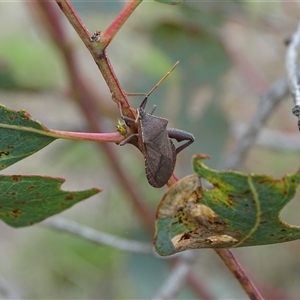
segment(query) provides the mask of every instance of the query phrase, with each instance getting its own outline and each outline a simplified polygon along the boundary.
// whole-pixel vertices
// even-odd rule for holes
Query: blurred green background
[[[157,105],[156,115],[168,118],[170,125],[194,133],[196,142],[179,155],[175,173],[179,177],[192,173],[191,156],[196,153],[206,153],[212,156],[206,164],[217,169],[236,144],[236,135],[251,119],[257,107],[259,94],[267,89],[271,83],[285,75],[285,39],[292,35],[298,23],[300,3],[281,1],[274,3],[242,1],[210,2],[190,2],[177,6],[170,6],[146,0],[136,10],[108,48],[108,55],[124,90],[128,92],[148,92],[178,59],[180,64],[171,75],[150,97],[147,106]],[[0,222],[0,275],[22,299],[150,299],[167,276],[170,268],[167,260],[152,256],[133,254],[98,245],[35,225],[29,228],[13,229]],[[87,123],[76,104],[68,96],[68,76],[61,56],[30,5],[24,2],[0,2],[0,103],[15,109],[25,109],[34,117],[50,128],[62,130],[85,131]],[[125,192],[114,179],[110,166],[94,142],[56,141],[43,150],[3,171],[3,174],[37,174],[67,178],[63,188],[77,190],[97,186],[105,190],[101,193],[75,206],[61,215],[117,236],[152,242]],[[283,244],[237,249],[233,251],[247,273],[267,299],[299,298],[300,292],[300,241]],[[275,133],[275,146],[268,146],[268,138],[262,138],[252,148],[240,169],[247,172],[264,173],[280,177],[299,169],[299,137],[296,118],[290,113],[294,103],[289,96],[274,112],[266,126],[270,130],[263,133]],[[193,268],[215,299],[246,299],[247,297],[235,279],[212,250],[200,250],[202,255]],[[61,15],[83,74],[100,98],[107,101],[101,103],[107,132],[114,132],[119,112],[92,58],[63,15]],[[159,201],[166,189],[154,189],[148,185],[144,172],[144,161],[139,152],[131,146],[115,146],[123,167],[154,212]],[[78,2],[74,0],[73,5],[90,32],[105,29],[123,7],[124,2],[118,1]],[[283,210],[282,218],[291,224],[300,225],[299,196]],[[178,299],[198,299],[192,290],[186,286],[178,295]],[[295,150],[286,150],[284,144],[276,146],[276,137],[282,136],[295,145]],[[132,107],[137,107],[142,99],[134,97],[129,99]]]

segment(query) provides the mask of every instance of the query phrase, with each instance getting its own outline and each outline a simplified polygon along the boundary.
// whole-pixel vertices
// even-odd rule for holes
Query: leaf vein
[[[247,235],[244,236],[238,243],[233,246],[234,248],[239,246],[243,244],[249,237],[251,237],[258,228],[260,223],[261,217],[261,209],[259,199],[257,192],[257,191],[250,176],[248,176],[247,181],[253,196],[254,204],[255,202],[256,212],[256,219],[254,225],[250,230]]]

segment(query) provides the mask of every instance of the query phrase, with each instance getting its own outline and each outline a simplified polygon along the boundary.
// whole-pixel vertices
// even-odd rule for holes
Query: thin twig
[[[288,82],[286,78],[283,78],[274,83],[267,91],[260,96],[259,104],[258,105],[257,110],[245,131],[238,141],[236,147],[227,158],[223,166],[224,169],[234,169],[238,168],[238,167],[245,157],[250,148],[254,143],[263,125],[271,115],[271,114],[279,103],[281,102],[288,93]]]
[[[101,33],[101,37],[99,43],[100,41],[104,50],[110,43],[114,37],[129,17],[134,11],[137,7],[142,1],[143,0],[129,0],[122,10],[115,19],[106,30]]]
[[[273,130],[268,128],[262,128],[260,131],[256,141],[256,144],[275,149],[284,151],[291,150],[300,150],[300,137],[298,133],[290,132],[285,132],[277,130]],[[244,123],[234,123],[231,127],[231,131],[233,135],[236,139],[240,139],[243,134],[248,126]]]
[[[233,274],[237,280],[238,280],[245,291],[249,296],[251,300],[263,300],[263,298],[258,291],[253,283],[252,283],[244,272],[242,268],[235,258],[230,250],[224,249],[215,249],[215,251],[221,258],[226,265]]]
[[[179,291],[183,284],[183,281],[188,279],[190,285],[195,276],[191,270],[192,267],[199,254],[197,251],[189,251],[180,256],[178,262],[175,266],[170,273],[167,278],[161,286],[153,299],[172,299]],[[253,300],[262,300],[263,298],[255,286],[245,273],[240,265],[234,257],[232,253],[229,249],[214,249],[240,283],[246,294],[248,294],[249,298]],[[209,300],[214,298],[206,291],[206,289],[201,285],[201,281],[198,280],[194,285],[200,287],[197,291],[198,295],[202,296],[201,298]]]
[[[288,82],[286,78],[283,78],[274,83],[266,92],[261,95],[258,107],[256,112],[245,131],[239,139],[236,147],[225,161],[223,168],[228,169],[233,169],[237,168],[245,157],[251,147],[254,143],[263,125],[280,102],[288,93]],[[245,291],[250,297],[252,299],[262,299],[262,297],[259,293],[254,285],[246,275],[241,267],[235,259],[230,250],[224,249],[215,249],[218,255],[222,258],[224,262],[239,281]]]
[[[43,129],[43,130],[30,127],[0,123],[0,128],[33,133],[58,139],[62,139],[87,141],[106,142],[111,142],[118,143],[123,140],[123,136],[119,132],[109,133],[96,133],[76,132],[64,131],[48,129]]]
[[[191,268],[198,256],[197,251],[191,251],[180,254],[180,259],[177,264],[173,267],[167,278],[162,284],[153,299],[158,300],[173,299],[180,290],[185,283],[187,276],[191,269]]]
[[[191,268],[195,263],[199,256],[199,251],[191,251],[185,252],[179,255],[178,260],[166,279],[162,284],[153,299],[158,300],[173,299],[180,290],[187,280],[190,282],[196,278],[195,276],[192,276]],[[197,290],[197,294],[203,299],[210,300],[214,299],[206,290],[204,286],[199,286],[199,279],[196,283]]]
[[[102,41],[102,33],[99,31],[99,39],[93,39],[89,32],[84,25],[72,7],[68,0],[55,0],[60,8],[67,18],[91,54],[102,75],[108,86],[113,97],[113,100],[119,103],[122,109],[123,115],[128,117],[135,118],[130,108],[127,98],[123,91],[116,75],[106,54],[105,49],[130,15],[140,3],[140,0],[129,0],[122,11],[107,29],[103,32],[104,36],[104,41]]]
[[[294,115],[298,116],[298,127],[300,131],[300,88],[299,86],[297,72],[296,73],[297,64],[298,50],[300,42],[300,22],[296,31],[293,35],[289,43],[287,48],[286,59],[286,66],[288,77],[289,84],[292,95],[294,99],[295,105],[295,106],[292,111]]]
[[[286,67],[288,78],[290,88],[296,105],[300,105],[300,90],[296,69],[297,64],[298,50],[300,42],[300,22],[296,31],[293,35],[287,47],[286,58]]]
[[[89,227],[67,219],[60,217],[52,217],[40,223],[43,227],[45,227],[72,234],[93,242],[98,244],[110,246],[118,249],[133,252],[145,254],[153,254],[153,248],[152,244],[148,243],[140,242],[134,240],[124,239],[105,233],[99,231]]]

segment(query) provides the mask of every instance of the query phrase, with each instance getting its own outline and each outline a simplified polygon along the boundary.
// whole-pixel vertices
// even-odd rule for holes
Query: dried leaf
[[[218,172],[207,167],[201,162],[207,156],[195,156],[193,161],[194,168],[197,174],[187,176],[173,185],[163,197],[157,209],[156,231],[154,243],[157,253],[161,255],[170,255],[184,250],[202,248],[228,248],[279,243],[300,239],[300,227],[287,224],[279,218],[279,214],[282,209],[295,195],[296,189],[300,182],[300,172],[286,176],[279,180],[267,175],[244,174],[239,172],[230,171]],[[201,187],[200,176],[212,184],[213,188],[207,189]]]

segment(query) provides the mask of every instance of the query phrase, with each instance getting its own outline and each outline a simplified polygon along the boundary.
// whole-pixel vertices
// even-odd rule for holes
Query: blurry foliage
[[[221,108],[219,95],[222,93],[221,78],[230,66],[227,54],[224,50],[217,35],[210,32],[211,27],[205,26],[200,22],[201,18],[195,19],[196,12],[187,9],[183,9],[183,18],[177,22],[160,23],[151,29],[150,36],[153,36],[153,43],[159,47],[167,54],[169,51],[169,57],[175,61],[176,59],[180,61],[180,68],[181,80],[177,83],[178,97],[183,100],[178,102],[177,114],[173,114],[170,118],[172,120],[177,119],[176,126],[193,133],[196,139],[196,143],[186,149],[185,154],[187,158],[200,149],[205,153],[210,153],[214,159],[215,165],[220,164],[224,152],[224,148],[228,135],[228,125]],[[200,100],[194,98],[199,86],[204,85],[210,90],[210,96],[207,105],[202,108],[204,111],[200,116],[196,117],[192,115],[192,111]],[[168,103],[168,109],[172,110],[172,98]],[[188,165],[186,161],[181,165]],[[210,24],[213,28],[215,24]]]
[[[194,2],[186,1],[183,5],[171,6],[145,1],[138,8],[122,29],[108,49],[108,54],[124,89],[130,92],[147,92],[176,60],[180,60],[180,64],[170,77],[151,95],[148,106],[157,104],[156,115],[170,118],[170,126],[193,132],[197,141],[179,156],[175,174],[182,176],[192,172],[191,155],[198,152],[211,154],[210,166],[215,167],[220,164],[230,145],[228,124],[231,120],[230,109],[236,109],[238,116],[250,115],[251,110],[247,109],[256,95],[245,88],[246,83],[234,73],[230,60],[221,40],[221,32],[228,23],[236,22],[260,35],[264,31],[281,36],[280,27],[289,18],[293,21],[293,16],[288,6],[283,9],[280,3],[270,5],[245,1],[207,2]],[[124,298],[139,299],[152,296],[168,273],[168,261],[152,257],[130,254],[97,245],[66,235],[35,227],[16,231],[1,223],[0,269],[9,282],[16,283],[22,298],[85,299],[109,299]],[[89,200],[63,214],[97,228],[123,237],[151,241],[151,237],[146,234],[134,209],[129,205],[123,191],[114,180],[104,158],[99,159],[98,146],[76,146],[79,142],[67,142],[68,149],[62,148],[60,141],[56,144],[13,166],[14,171],[19,167],[20,174],[33,170],[37,173],[48,174],[47,169],[54,175],[67,178],[67,184],[92,186],[96,183],[104,190],[100,197]],[[49,110],[42,94],[67,86],[68,79],[63,61],[47,35],[22,3],[0,3],[0,27],[11,28],[0,32],[0,89],[18,90],[40,92],[41,116],[56,116],[57,111]],[[296,279],[300,266],[299,255],[299,242],[280,245],[234,250],[242,264],[249,268],[249,277],[261,279],[261,284],[281,289],[292,296],[300,294]],[[215,298],[241,298],[245,296],[236,282],[213,253],[201,249],[201,259],[196,270],[214,293]],[[85,2],[71,1],[75,9],[91,32],[105,28],[123,6],[120,1],[100,2]],[[154,210],[163,191],[150,188],[145,178],[143,158],[137,150],[130,146],[121,148],[116,146],[116,150],[122,158],[121,162]],[[266,173],[275,171],[277,175],[283,175],[289,167],[294,171],[298,156],[289,154],[286,161],[283,154],[270,155],[271,151],[256,146],[254,152],[246,162],[246,168]],[[101,77],[86,49],[82,50],[79,39],[66,22],[66,28],[72,32],[71,40],[78,51],[78,59],[87,77],[102,83]],[[108,117],[107,125],[108,131],[114,131],[119,109],[115,108],[115,118]],[[76,129],[80,121],[67,109],[64,113]],[[178,297],[192,299],[194,293],[186,287]],[[30,112],[21,96],[21,102],[6,103],[10,107],[21,106]],[[134,108],[140,104],[140,99],[130,98],[130,102]],[[283,76],[282,64],[277,64],[277,76]],[[59,108],[62,100],[54,94],[53,99]],[[112,104],[109,95],[103,106]],[[280,118],[285,119],[285,111],[280,111]],[[249,42],[249,51],[257,46]],[[5,101],[5,94],[1,91],[0,97]],[[290,261],[282,271],[287,257]],[[280,11],[280,23],[275,11]],[[100,92],[107,93],[107,87]]]
[[[23,279],[22,287],[27,294],[32,298],[38,299],[42,297],[49,298],[65,299],[97,299],[101,294],[101,298],[113,297],[114,298],[118,296],[114,291],[114,282],[110,279],[114,277],[116,281],[121,280],[119,273],[123,264],[119,251],[110,249],[105,247],[95,247],[95,245],[67,235],[62,234],[57,238],[58,233],[45,230],[40,230],[35,237],[30,238],[31,243],[37,246],[38,250],[35,255],[35,263],[32,265],[32,254],[30,248],[26,247],[23,251],[22,256],[17,262],[19,266],[19,276]],[[45,233],[47,237],[47,241],[41,242]],[[56,247],[49,247],[52,243]],[[27,275],[30,269],[30,276]],[[39,282],[38,286],[35,282]]]
[[[21,89],[21,90],[34,91],[43,90],[56,87],[60,84],[64,83],[62,71],[64,66],[63,64],[63,60],[57,55],[56,50],[48,40],[44,39],[41,40],[29,33],[23,32],[22,36],[14,37],[16,36],[2,38],[0,50],[0,59],[5,62],[10,72],[2,75],[0,78],[0,88]],[[4,69],[0,66],[1,74]],[[6,83],[10,81],[10,86]]]

